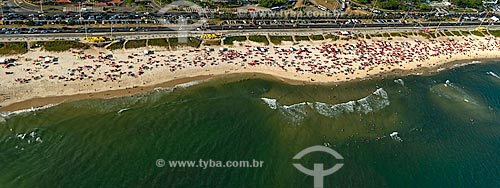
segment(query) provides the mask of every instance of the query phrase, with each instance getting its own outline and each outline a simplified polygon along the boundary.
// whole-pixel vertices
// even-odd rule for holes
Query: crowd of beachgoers
[[[46,56],[39,56],[35,58],[22,57],[6,59],[0,69],[6,74],[2,78],[13,80],[21,84],[43,79],[67,81],[90,80],[94,82],[111,82],[126,78],[136,78],[156,69],[167,74],[175,74],[176,71],[188,68],[208,69],[215,66],[230,65],[244,68],[259,67],[268,67],[272,69],[303,74],[323,75],[327,77],[334,77],[341,74],[346,75],[354,74],[358,71],[371,70],[379,68],[381,70],[401,67],[405,64],[412,63],[422,64],[434,57],[450,58],[450,56],[480,51],[500,51],[500,40],[493,37],[489,37],[482,39],[462,37],[461,39],[455,38],[449,38],[445,40],[418,40],[408,41],[374,40],[370,41],[362,40],[356,40],[341,42],[327,42],[318,45],[310,44],[291,45],[287,47],[279,46],[257,46],[247,45],[236,48],[213,48],[189,49],[178,51],[167,51],[141,50],[126,54],[103,52],[92,54],[82,51],[71,51],[71,60],[66,57]],[[378,65],[391,65],[382,67]]]
[[[477,37],[461,36],[459,37],[442,37],[435,39],[428,39],[421,37],[405,38],[397,37],[390,40],[386,38],[376,39],[364,39],[293,43],[276,46],[247,42],[240,45],[217,47],[186,48],[173,51],[160,48],[146,48],[109,51],[99,48],[88,49],[83,51],[77,50],[59,53],[50,53],[39,49],[33,50],[25,54],[8,56],[0,59],[0,86],[6,90],[11,90],[20,85],[38,84],[65,83],[91,83],[94,87],[90,89],[78,85],[78,92],[89,92],[110,90],[109,83],[126,81],[130,84],[136,78],[138,83],[132,86],[144,85],[144,76],[150,79],[159,79],[163,75],[170,75],[169,79],[211,74],[220,74],[231,72],[251,72],[271,74],[275,76],[304,81],[334,82],[343,81],[375,75],[379,75],[387,71],[397,69],[406,70],[421,67],[431,67],[454,60],[491,57],[498,57],[500,50],[500,40],[494,37]],[[109,84],[97,90],[95,83],[104,83]],[[7,91],[0,91],[0,93],[11,93]],[[34,92],[32,88],[27,95]],[[212,72],[217,69],[219,73]],[[76,94],[71,92],[63,94]]]

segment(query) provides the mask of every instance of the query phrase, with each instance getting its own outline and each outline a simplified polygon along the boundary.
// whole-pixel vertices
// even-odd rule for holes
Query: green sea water
[[[500,62],[464,66],[425,76],[406,76],[331,85],[291,85],[278,81],[259,78],[222,78],[175,90],[158,90],[136,96],[111,99],[93,99],[61,104],[49,108],[3,116],[0,120],[0,188],[62,187],[66,188],[127,187],[198,188],[227,187],[301,188],[313,187],[313,178],[298,171],[292,164],[300,163],[311,170],[314,163],[324,163],[326,169],[337,163],[345,164],[340,170],[324,178],[324,187],[500,187],[500,77]],[[264,162],[262,167],[248,168],[206,168],[168,167],[168,161],[200,159],[226,161],[259,160]],[[312,153],[297,161],[291,158],[301,150],[314,145],[328,146],[344,157],[341,161],[321,151]],[[159,168],[156,164],[158,158],[167,161],[167,166]],[[399,133],[397,137],[388,136],[395,131]]]

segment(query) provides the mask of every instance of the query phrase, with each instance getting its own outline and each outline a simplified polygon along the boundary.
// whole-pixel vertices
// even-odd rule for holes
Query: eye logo
[[[305,168],[305,167],[300,164],[294,162],[293,166],[303,173],[307,175],[315,177],[314,178],[314,188],[324,188],[323,184],[324,176],[327,176],[334,173],[343,167],[344,163],[340,163],[336,164],[332,167],[330,169],[324,170],[323,163],[316,163],[314,164],[314,168],[313,170]],[[294,159],[300,159],[304,156],[310,153],[319,151],[327,153],[333,156],[337,159],[343,159],[343,158],[339,153],[332,149],[328,147],[317,145],[319,146],[313,146],[305,149],[296,154],[293,158]]]

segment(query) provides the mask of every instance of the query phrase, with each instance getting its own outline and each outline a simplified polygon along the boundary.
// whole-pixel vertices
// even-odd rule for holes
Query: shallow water
[[[220,187],[312,187],[313,178],[296,170],[291,164],[298,162],[311,169],[313,163],[325,163],[325,169],[340,161],[345,166],[323,180],[326,187],[500,187],[500,80],[496,76],[500,71],[500,63],[486,63],[446,70],[430,76],[408,76],[324,86],[295,86],[271,80],[257,79],[242,80],[220,79],[195,85],[189,84],[174,90],[158,90],[136,96],[104,100],[95,99],[61,104],[47,108],[2,115],[0,121],[0,187]],[[263,168],[158,168],[155,163],[160,158],[166,160],[264,160]],[[335,150],[345,158],[339,161],[326,154],[312,154],[298,161],[291,158],[300,151],[312,145],[327,145]],[[393,131],[398,131],[399,140],[389,136]]]

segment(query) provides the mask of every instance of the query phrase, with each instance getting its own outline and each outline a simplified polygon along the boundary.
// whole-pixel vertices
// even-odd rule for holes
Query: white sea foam
[[[392,132],[390,135],[390,137],[396,141],[401,142],[403,141],[399,135],[399,133],[397,132]]]
[[[469,62],[458,64],[453,65],[452,68],[460,67],[468,65],[477,64],[482,63],[482,61],[473,61]]]
[[[201,81],[190,81],[190,82],[179,84],[174,87],[176,88],[185,88],[193,86],[201,83]]]
[[[0,117],[4,119],[5,119],[13,115],[16,115],[26,113],[33,112],[46,109],[59,105],[60,104],[51,104],[47,105],[38,107],[33,107],[28,109],[24,109],[10,112],[6,112],[0,113]]]
[[[299,121],[305,118],[306,114],[306,107],[311,105],[311,103],[307,102],[303,102],[301,103],[300,103],[289,105],[278,106],[283,114],[287,117],[291,117],[293,121]]]
[[[488,72],[487,73],[487,74],[499,79],[500,79],[500,76],[495,73],[495,72],[490,71]]]
[[[167,88],[157,87],[153,89],[153,91],[158,92],[164,92],[162,91],[171,92],[172,90],[172,88]]]
[[[118,112],[118,114],[120,114],[125,111],[129,110],[129,108],[122,108],[124,109],[120,109]]]
[[[277,101],[276,99],[264,98],[260,98],[272,109],[277,109]]]
[[[433,71],[431,72],[439,72],[450,69],[455,68],[461,67],[469,65],[483,63],[480,61],[469,61],[471,62],[467,62],[459,64],[455,64],[452,66],[448,68],[440,68]],[[420,74],[415,74],[418,75],[422,75]]]
[[[342,103],[336,104],[329,104],[321,102],[303,102],[290,105],[280,105],[276,99],[264,98],[260,98],[272,109],[277,109],[281,111],[286,117],[291,117],[295,120],[299,120],[304,118],[307,114],[307,107],[317,112],[322,115],[334,118],[339,116],[345,113],[352,113],[357,112],[366,114],[375,111],[379,110],[384,108],[390,104],[389,98],[387,92],[382,88],[380,88],[368,96],[354,101],[350,101]]]
[[[390,104],[389,98],[387,92],[382,88],[380,88],[368,96],[358,100],[354,101],[349,101],[344,103],[336,104],[332,104],[334,105],[318,102],[315,103],[315,109],[321,114],[328,117],[337,117],[344,113],[349,113],[358,112],[366,114],[375,111],[377,111],[384,108]]]
[[[405,83],[404,82],[402,79],[398,79],[394,80],[394,82],[403,86],[404,86]]]
[[[15,134],[15,136],[9,136],[7,140],[11,141],[15,141],[16,145],[15,148],[23,150],[31,145],[39,143],[43,143],[43,141],[38,129],[33,129],[35,130]]]

